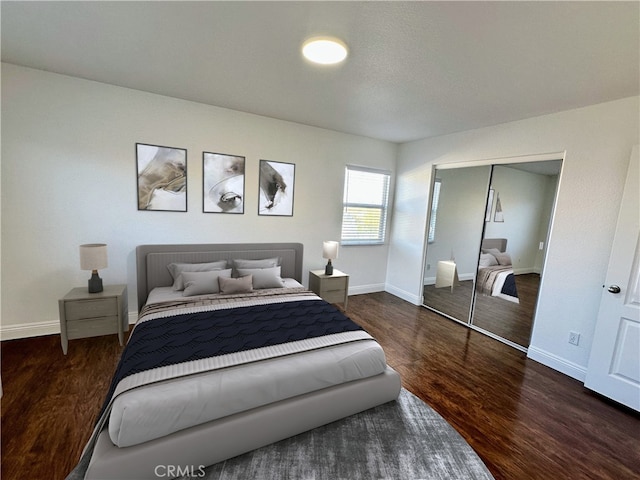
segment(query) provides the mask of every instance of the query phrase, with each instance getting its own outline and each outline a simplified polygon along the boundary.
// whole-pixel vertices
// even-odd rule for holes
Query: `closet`
[[[508,161],[437,165],[433,171],[423,279],[423,306],[523,351],[528,348],[537,304],[539,287],[544,275],[544,263],[562,163],[560,158],[526,157]]]

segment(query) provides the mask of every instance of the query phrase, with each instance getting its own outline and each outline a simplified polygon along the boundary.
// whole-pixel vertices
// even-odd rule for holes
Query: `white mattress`
[[[385,371],[386,361],[383,350],[374,339],[364,340],[316,349],[296,354],[248,363],[153,384],[124,392],[114,400],[108,426],[110,438],[114,444],[120,447],[131,446],[168,435],[178,431],[232,414],[335,385],[376,375]],[[169,299],[182,298],[181,292],[175,292],[168,286],[151,291],[149,302]]]

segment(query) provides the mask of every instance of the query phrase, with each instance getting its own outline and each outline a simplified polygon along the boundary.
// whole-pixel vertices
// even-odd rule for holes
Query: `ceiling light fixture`
[[[314,37],[305,41],[302,47],[302,52],[305,58],[312,62],[325,65],[340,63],[347,57],[348,50],[344,42],[336,38],[330,37]]]

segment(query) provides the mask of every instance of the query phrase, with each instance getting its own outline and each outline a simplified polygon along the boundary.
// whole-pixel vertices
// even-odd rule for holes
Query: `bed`
[[[301,286],[303,246],[296,243],[260,244],[146,245],[136,248],[137,284],[139,318],[131,333],[100,416],[80,462],[84,478],[156,479],[158,465],[166,472],[194,471],[215,463],[396,399],[400,391],[400,376],[387,365],[381,347],[368,333],[356,326],[342,312]]]
[[[500,238],[483,239],[479,263],[478,273],[476,283],[476,289],[481,294],[503,299],[515,303],[519,303],[518,295],[516,286],[511,257],[506,251],[507,239]]]

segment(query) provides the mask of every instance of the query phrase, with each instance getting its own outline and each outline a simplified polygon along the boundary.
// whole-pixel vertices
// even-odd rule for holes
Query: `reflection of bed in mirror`
[[[497,336],[513,345],[517,345],[526,348],[529,344],[535,307],[540,280],[539,273],[523,273],[515,274],[507,250],[507,240],[502,238],[483,239],[479,265],[476,279],[475,300],[471,321],[471,325],[491,334]],[[487,251],[493,257],[499,257],[490,263],[498,262],[498,265],[482,266],[483,257],[486,262]],[[513,281],[513,292],[508,292],[505,286]],[[492,276],[499,277],[503,279],[492,282]],[[499,265],[498,258],[502,260],[503,265]]]
[[[482,294],[506,300],[515,303],[519,303],[511,257],[506,251],[507,239],[501,238],[483,239],[481,252],[478,267],[476,286],[477,291]]]

